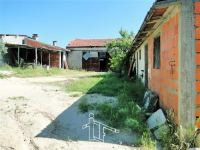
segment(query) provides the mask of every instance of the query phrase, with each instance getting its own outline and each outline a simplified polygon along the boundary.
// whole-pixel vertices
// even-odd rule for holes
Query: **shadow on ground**
[[[84,124],[88,123],[89,113],[93,111],[90,111],[86,113],[81,113],[78,108],[80,102],[84,99],[89,99],[89,102],[108,101],[113,99],[117,100],[113,97],[104,96],[97,94],[87,94],[83,96],[82,96],[69,107],[64,111],[54,120],[35,137],[49,138],[53,138],[59,140],[63,140],[68,141],[66,140],[79,141],[89,141],[89,128],[87,128],[83,130],[82,127]],[[130,145],[134,144],[137,140],[137,136],[131,132],[129,131],[124,131],[120,130],[120,133],[107,133],[105,137],[104,142],[109,143],[117,144]],[[93,87],[90,89],[88,93],[95,93],[96,89],[100,87],[100,88],[104,88],[104,83],[109,81],[107,79],[103,79]],[[116,90],[119,90],[120,87],[116,87]]]

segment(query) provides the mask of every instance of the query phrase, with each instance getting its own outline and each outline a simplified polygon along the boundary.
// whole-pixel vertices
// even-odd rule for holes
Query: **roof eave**
[[[145,33],[144,29],[147,24],[150,20],[153,15],[154,11],[157,9],[162,9],[166,8],[166,9],[170,6],[178,4],[181,1],[179,0],[167,0],[165,1],[155,2],[152,7],[151,7],[144,20],[141,27],[140,28],[134,39],[132,43],[132,46],[131,51],[135,52],[134,51],[144,42],[144,38],[146,37],[142,37],[140,41],[139,38],[141,33],[145,34]],[[153,26],[158,22],[158,20],[162,19],[163,15],[162,16],[157,18],[157,19],[154,20],[154,24],[155,23]],[[148,30],[147,29],[146,34],[148,38],[148,33],[153,31],[155,29],[150,28],[150,30]]]

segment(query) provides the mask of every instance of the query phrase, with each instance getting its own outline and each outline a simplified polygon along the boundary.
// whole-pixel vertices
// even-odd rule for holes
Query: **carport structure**
[[[14,66],[22,64],[28,65],[39,66],[45,66],[61,68],[68,68],[67,59],[67,54],[69,50],[59,47],[55,45],[55,41],[54,40],[53,45],[51,45],[38,41],[34,34],[32,38],[31,38],[25,35],[0,35],[3,40],[3,41],[8,49],[8,56],[7,63],[10,65]]]

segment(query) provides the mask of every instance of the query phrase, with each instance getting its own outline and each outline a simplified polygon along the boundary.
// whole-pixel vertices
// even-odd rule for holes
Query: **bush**
[[[156,142],[152,140],[151,136],[151,132],[149,130],[144,132],[143,133],[140,139],[139,138],[138,144],[148,148],[150,150],[156,150]]]
[[[134,36],[132,32],[130,32],[130,33],[126,31],[121,29],[119,32],[121,38],[114,40],[107,44],[107,50],[111,57],[110,62],[110,67],[112,71],[117,72],[121,74],[124,72],[127,72],[126,67],[126,61],[129,60],[128,53],[132,45],[132,43]]]
[[[139,122],[136,120],[131,118],[127,118],[125,122],[125,125],[133,130],[136,129],[138,129],[139,125]]]
[[[78,107],[79,107],[79,110],[83,113],[85,113],[89,111],[89,110],[93,108],[93,106],[92,105],[88,103],[87,99],[82,99]]]

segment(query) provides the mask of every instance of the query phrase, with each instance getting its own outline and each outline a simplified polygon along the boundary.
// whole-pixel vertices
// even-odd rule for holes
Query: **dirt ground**
[[[130,146],[124,146],[128,144],[131,145],[131,142],[136,140],[136,137],[131,135],[130,133],[110,134],[105,138],[105,143],[99,142],[92,142],[88,140],[88,129],[82,130],[82,125],[88,122],[88,113],[81,114],[78,109],[78,104],[83,96],[74,97],[70,97],[70,94],[65,92],[59,87],[52,84],[46,84],[53,82],[67,82],[76,78],[56,77],[46,77],[24,78],[11,77],[11,78],[0,79],[0,150],[80,150],[92,150],[105,149],[128,150],[132,150],[137,149]],[[95,94],[85,95],[88,99],[96,101],[115,99],[111,97],[107,97]]]

